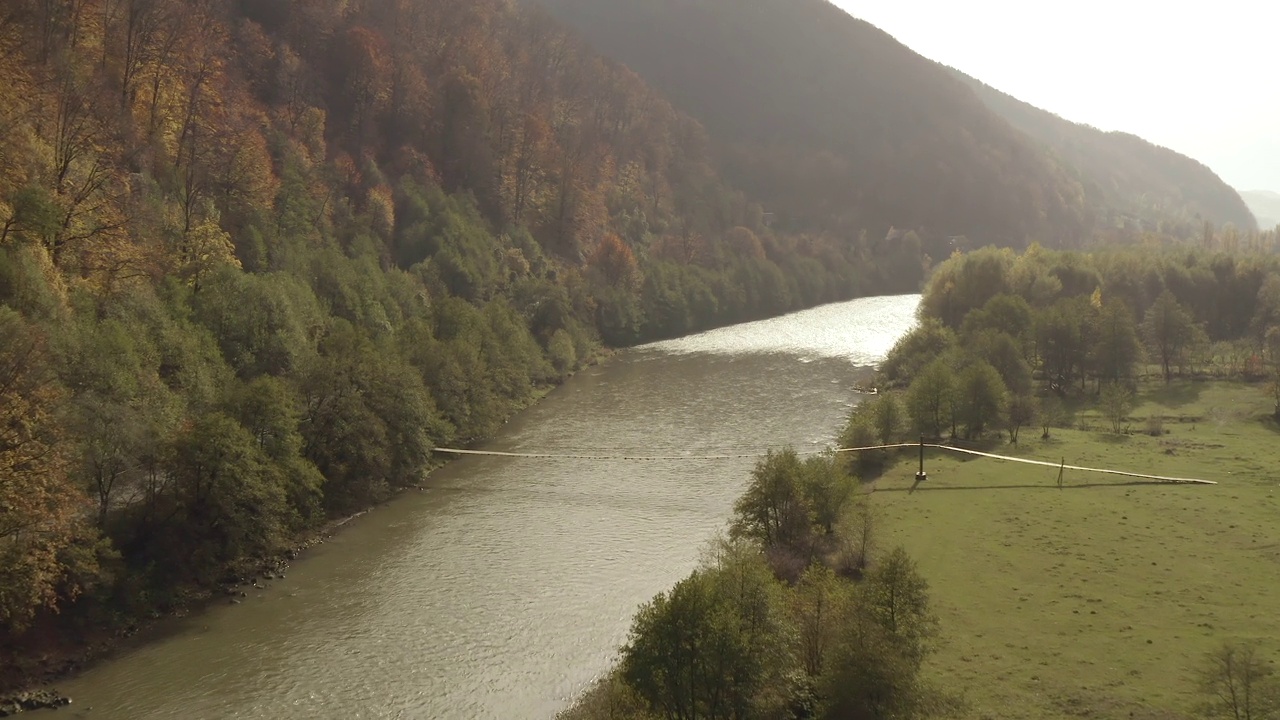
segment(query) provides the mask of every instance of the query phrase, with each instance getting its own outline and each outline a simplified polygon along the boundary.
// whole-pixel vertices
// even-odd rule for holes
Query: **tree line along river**
[[[551,718],[611,664],[638,605],[688,574],[709,539],[723,526],[758,454],[786,445],[815,450],[831,444],[868,371],[914,324],[919,295],[866,298],[633,349],[580,374],[510,422],[485,450],[563,454],[688,456],[687,460],[638,461],[463,457],[429,476],[424,491],[407,493],[359,518],[294,563],[288,575],[233,606],[219,606],[179,622],[161,639],[133,648],[58,686],[75,703],[59,715],[94,719],[211,718]],[[697,459],[709,455],[743,455],[734,459]]]

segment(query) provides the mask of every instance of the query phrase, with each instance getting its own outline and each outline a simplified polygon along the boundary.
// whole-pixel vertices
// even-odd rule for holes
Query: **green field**
[[[1237,383],[1144,384],[1131,420],[1133,435],[1113,435],[1109,423],[1089,409],[1075,414],[1072,430],[1054,429],[1052,439],[1042,441],[1039,428],[1023,429],[1020,450],[1003,444],[995,452],[1079,465],[1217,480],[1220,486],[1135,485],[1120,477],[1067,471],[1065,489],[1056,488],[1058,470],[986,459],[965,460],[933,450],[926,456],[929,480],[912,491],[915,457],[890,468],[876,484],[874,497],[883,545],[904,544],[929,580],[945,638],[931,665],[942,685],[966,698],[969,718],[1177,718],[1189,716],[1197,701],[1194,671],[1206,653],[1228,640],[1255,639],[1269,656],[1280,661],[1280,429],[1269,416],[1272,407],[1262,387]],[[1147,416],[1164,415],[1164,435],[1145,435]]]

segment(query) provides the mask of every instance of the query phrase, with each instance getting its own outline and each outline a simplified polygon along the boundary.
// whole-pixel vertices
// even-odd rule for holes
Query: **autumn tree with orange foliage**
[[[641,278],[638,264],[630,248],[625,245],[616,234],[607,234],[600,242],[588,260],[588,266],[598,272],[602,280],[609,286],[632,289],[637,286]]]
[[[88,509],[86,497],[72,485],[62,447],[64,443],[56,415],[62,395],[51,370],[43,336],[14,311],[0,306],[0,634],[22,629],[40,608],[54,608],[60,600],[73,600],[81,589],[74,583],[67,584],[68,570],[61,554],[84,535]]]

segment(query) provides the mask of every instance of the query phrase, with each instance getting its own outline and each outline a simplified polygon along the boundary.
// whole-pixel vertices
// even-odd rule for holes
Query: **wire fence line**
[[[1002,455],[935,443],[896,443],[874,446],[795,451],[797,455],[820,455],[828,452],[847,453],[899,449],[917,449],[924,448],[1003,461],[1076,471],[1087,472],[1142,479],[1172,484],[1218,485],[1217,481],[1142,473],[1106,468],[1098,468]],[[485,456],[523,459],[648,462],[711,461],[754,459],[760,457],[760,452],[695,455],[691,454],[649,455],[622,452],[610,454],[473,450],[453,448],[433,448],[434,452],[464,456]]]
[[[650,455],[628,454],[589,454],[545,452],[537,453],[471,450],[448,448],[434,448],[433,452],[450,454],[530,459],[558,459],[604,461],[685,461],[708,460],[727,460],[756,458],[760,456],[759,452],[738,454],[702,455]],[[817,454],[805,452],[804,454]]]
[[[926,445],[926,447],[938,448],[964,454],[1001,460],[1069,470],[1081,471],[1160,481],[1175,484],[1189,484],[1218,485],[1216,481],[1188,478],[1165,476],[1102,468],[1096,468],[1007,456],[941,445]]]

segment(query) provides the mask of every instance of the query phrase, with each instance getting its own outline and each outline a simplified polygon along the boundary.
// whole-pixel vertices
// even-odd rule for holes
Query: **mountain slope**
[[[1014,126],[1044,145],[1080,173],[1085,189],[1093,203],[1104,205],[1113,211],[1109,224],[1128,218],[1154,224],[1163,220],[1181,223],[1194,234],[1206,219],[1218,225],[1230,222],[1243,230],[1256,229],[1254,218],[1240,195],[1207,167],[1195,160],[1127,133],[1102,131],[1087,125],[1075,123],[1016,99],[954,69],[948,69],[972,88],[984,103]]]
[[[674,103],[704,123],[726,175],[789,223],[803,224],[923,227],[935,234],[965,234],[991,241],[1018,244],[1031,237],[1071,243],[1086,234],[1089,216],[1080,186],[1032,143],[989,110],[962,83],[874,27],[821,0],[651,0],[545,0],[554,12],[584,32],[593,43],[636,70]]]
[[[822,0],[543,0],[555,13],[579,29],[599,47],[636,70],[678,106],[704,122],[724,174],[786,220],[798,224],[924,227],[930,234],[966,234],[981,241],[1018,244],[1030,238],[1069,244],[1130,217],[1166,222],[1165,229],[1188,237],[1203,229],[1198,217],[1252,228],[1251,218],[1232,190],[1196,162],[1128,136],[1108,137],[1104,147],[1084,153],[1048,152],[1039,133],[1039,111],[1026,105],[1022,116],[976,95],[968,80],[910,50],[879,29]]]
[[[0,2],[0,693],[19,678],[10,663],[62,628],[78,643],[82,628],[164,607],[242,563],[268,555],[295,535],[419,482],[438,458],[434,448],[491,436],[510,414],[590,359],[601,342],[617,346],[775,314],[868,292],[917,289],[924,271],[919,242],[898,243],[881,254],[854,235],[775,233],[760,210],[714,171],[704,130],[620,64],[602,57],[542,10],[508,0],[80,0]]]
[[[1269,229],[1280,226],[1280,193],[1269,191],[1254,190],[1239,193],[1256,217],[1260,228]]]

